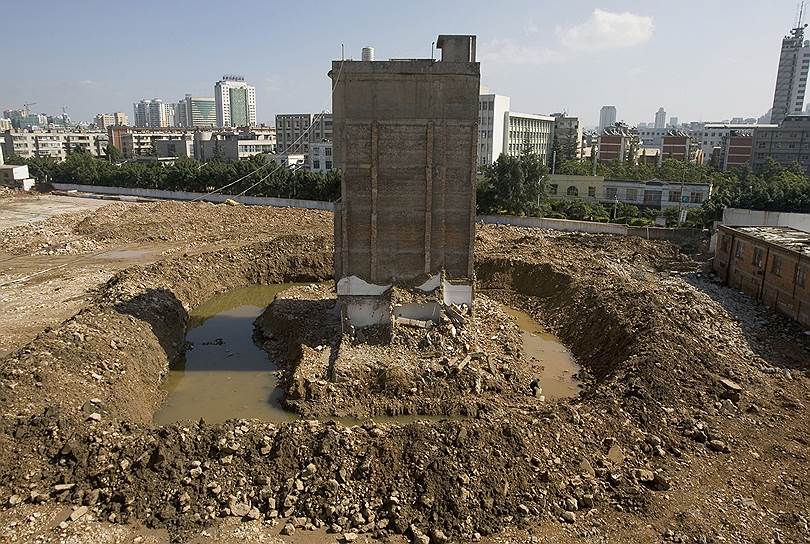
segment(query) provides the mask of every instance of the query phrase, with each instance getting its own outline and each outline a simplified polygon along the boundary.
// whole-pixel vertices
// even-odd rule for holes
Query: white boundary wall
[[[330,202],[306,200],[302,199],[289,199],[269,197],[239,196],[218,193],[209,195],[203,193],[136,188],[128,188],[71,184],[58,183],[51,184],[56,190],[65,191],[74,191],[110,195],[120,195],[155,199],[178,200],[197,200],[220,203],[232,199],[246,205],[261,205],[279,207],[287,207],[333,211],[335,205]]]
[[[528,217],[523,217],[504,215],[478,215],[477,220],[485,224],[508,225],[535,228],[549,229],[572,232],[603,233],[610,234],[627,235],[628,231],[627,226],[623,224],[615,224],[570,220],[546,218]]]
[[[777,226],[790,227],[801,231],[810,233],[810,214],[805,214],[729,208],[725,208],[723,212],[722,224],[733,227],[736,226]]]

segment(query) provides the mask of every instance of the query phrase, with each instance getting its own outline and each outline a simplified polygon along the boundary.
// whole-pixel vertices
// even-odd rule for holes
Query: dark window
[[[781,276],[782,265],[782,261],[780,256],[774,256],[772,260],[772,268],[771,270],[773,274],[777,276]]]
[[[803,288],[805,287],[806,277],[806,273],[805,269],[802,268],[797,265],[797,269],[796,282],[798,286]]]
[[[567,190],[567,195],[570,196],[578,196],[578,190],[576,186],[569,186]]]
[[[741,258],[743,253],[744,245],[743,247],[743,242],[738,240],[737,243],[735,250],[735,257],[737,258]]]
[[[764,252],[763,248],[755,247],[753,257],[753,264],[758,268],[762,268],[763,264]]]
[[[556,184],[550,184],[549,187],[549,194],[554,195],[556,195],[558,191],[558,185]]]

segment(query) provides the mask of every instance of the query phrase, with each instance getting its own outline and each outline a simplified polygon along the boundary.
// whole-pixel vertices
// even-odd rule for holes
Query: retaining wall
[[[75,191],[100,194],[119,195],[156,199],[177,200],[197,200],[220,203],[228,199],[232,199],[246,205],[259,205],[323,210],[334,211],[334,204],[330,202],[308,200],[250,196],[237,196],[225,194],[212,194],[208,195],[204,193],[150,189],[113,187],[58,183],[51,183],[54,189],[64,191]]]

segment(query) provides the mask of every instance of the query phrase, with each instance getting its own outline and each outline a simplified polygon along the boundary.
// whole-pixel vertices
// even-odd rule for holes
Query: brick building
[[[770,307],[798,321],[803,325],[810,326],[810,234],[786,227],[759,226],[755,227],[735,227],[719,226],[717,248],[714,260],[714,270],[727,285],[761,301]]]

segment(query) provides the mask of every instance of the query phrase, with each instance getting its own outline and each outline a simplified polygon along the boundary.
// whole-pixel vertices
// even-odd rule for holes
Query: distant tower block
[[[372,47],[363,47],[361,55],[362,61],[367,62],[374,61],[374,48]]]

